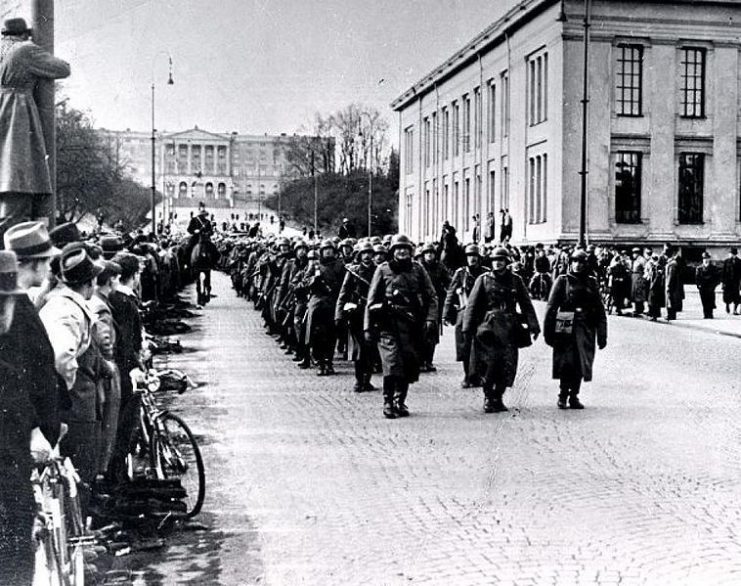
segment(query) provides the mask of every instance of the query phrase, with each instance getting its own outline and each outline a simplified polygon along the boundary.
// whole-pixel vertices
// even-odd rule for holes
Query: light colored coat
[[[33,91],[38,79],[60,79],[70,76],[69,63],[55,57],[31,41],[17,43],[10,49],[0,63],[0,193],[51,194],[51,183],[42,128],[36,104],[33,97]]]

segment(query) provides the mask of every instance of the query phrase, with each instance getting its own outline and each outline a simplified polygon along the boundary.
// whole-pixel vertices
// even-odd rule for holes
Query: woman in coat
[[[31,219],[45,215],[47,211],[42,209],[44,197],[52,192],[43,133],[38,111],[33,96],[33,91],[38,81],[66,78],[70,75],[70,67],[66,62],[53,56],[30,40],[31,32],[22,18],[5,20],[0,48],[0,232],[25,219]]]
[[[597,281],[587,273],[587,253],[581,249],[572,253],[570,271],[555,281],[547,306],[544,327],[544,337],[547,344],[553,348],[553,378],[561,381],[557,406],[561,409],[566,409],[567,405],[573,409],[584,409],[578,397],[582,381],[591,381],[593,364],[595,353],[595,337],[600,350],[605,348],[607,341],[607,320]]]
[[[517,370],[519,352],[517,331],[520,327],[520,317],[516,311],[518,305],[534,338],[538,337],[540,329],[526,286],[523,281],[508,268],[509,254],[505,248],[501,247],[494,250],[492,257],[492,272],[484,273],[477,278],[470,294],[463,318],[462,329],[464,333],[477,338],[477,344],[473,346],[476,354],[474,362],[483,368],[484,413],[503,412],[508,410],[502,400],[507,387],[513,386]]]

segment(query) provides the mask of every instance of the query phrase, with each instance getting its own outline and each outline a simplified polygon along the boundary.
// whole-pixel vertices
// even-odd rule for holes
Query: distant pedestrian
[[[484,240],[487,244],[493,241],[495,237],[495,229],[496,223],[493,212],[489,212],[487,217],[485,230],[484,235]]]
[[[730,305],[733,304],[733,314],[738,316],[738,310],[741,299],[741,260],[738,256],[738,251],[736,247],[731,247],[728,258],[724,259],[722,270],[722,283],[723,299],[726,309],[726,313],[730,313]]]
[[[646,259],[641,254],[641,249],[635,246],[632,250],[631,277],[631,300],[634,305],[634,317],[639,317],[643,315],[645,309],[646,293],[645,271]]]
[[[511,240],[513,232],[513,220],[508,208],[505,208],[502,213],[502,231],[500,241],[503,242],[508,242]]]
[[[553,348],[553,378],[559,380],[559,393],[557,405],[560,409],[570,408],[575,409],[584,409],[579,397],[582,381],[588,382],[592,380],[595,351],[595,339],[600,350],[605,348],[607,341],[607,321],[599,290],[599,285],[596,279],[588,274],[587,268],[588,256],[584,250],[576,250],[571,257],[571,265],[568,273],[558,278],[554,284],[547,306],[544,327],[544,338],[547,344]]]
[[[682,270],[682,266],[679,260],[679,250],[671,248],[665,252],[669,260],[666,265],[665,272],[665,293],[667,312],[667,320],[671,321],[676,319],[677,313],[683,311],[684,289],[681,277]]]
[[[472,217],[473,227],[472,235],[471,239],[474,244],[478,244],[481,238],[481,232],[480,219],[478,214],[476,214]]]
[[[696,268],[696,285],[698,288],[703,309],[703,319],[713,319],[713,311],[715,308],[715,290],[721,279],[720,270],[712,263],[711,256],[707,251],[702,254],[702,264]]]
[[[338,231],[338,237],[343,240],[347,238],[355,238],[356,232],[353,224],[349,220],[348,218],[343,218],[342,223]]]

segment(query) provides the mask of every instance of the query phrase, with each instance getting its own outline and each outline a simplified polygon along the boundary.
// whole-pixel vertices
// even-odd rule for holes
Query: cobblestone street
[[[210,529],[188,546],[176,542],[144,572],[147,583],[314,585],[385,584],[738,584],[741,580],[741,467],[738,365],[739,339],[709,332],[634,319],[610,317],[608,350],[598,354],[594,381],[581,392],[587,409],[581,412],[556,410],[557,383],[550,379],[550,350],[541,339],[521,354],[521,368],[514,388],[505,395],[509,414],[483,415],[481,389],[460,390],[461,366],[453,361],[452,329],[446,330],[437,358],[438,373],[428,374],[412,387],[408,403],[413,417],[390,421],[381,416],[381,393],[352,394],[351,363],[338,362],[339,376],[318,378],[313,371],[299,371],[263,331],[258,313],[231,290],[227,276],[215,274],[214,299],[183,344],[196,350],[169,361],[205,385],[177,399],[176,406],[202,440],[207,469],[208,491],[202,519]]]

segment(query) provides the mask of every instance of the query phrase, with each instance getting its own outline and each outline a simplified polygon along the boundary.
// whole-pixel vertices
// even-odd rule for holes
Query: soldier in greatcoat
[[[409,385],[418,380],[423,348],[422,343],[426,334],[437,329],[437,297],[429,276],[420,264],[412,260],[412,244],[408,237],[400,234],[393,237],[390,248],[391,259],[379,266],[374,274],[369,291],[364,326],[366,338],[369,342],[377,341],[383,367],[384,416],[390,419],[409,416],[406,400]]]
[[[518,330],[521,326],[521,318],[517,311],[518,306],[531,335],[535,338],[539,335],[540,327],[526,286],[522,279],[508,268],[510,257],[506,248],[498,247],[492,253],[493,271],[483,273],[475,280],[462,321],[462,330],[465,335],[476,338],[474,349],[477,364],[483,373],[484,409],[486,413],[503,412],[508,410],[503,401],[503,396],[507,388],[513,385],[517,370],[519,353]]]
[[[70,75],[69,63],[55,57],[30,40],[32,31],[21,17],[5,20],[0,39],[0,234],[12,226],[22,221],[46,217],[54,212],[48,205],[52,188],[42,127],[33,92],[39,80],[63,79]]]
[[[708,252],[703,252],[702,257],[702,264],[696,268],[696,285],[699,291],[701,301],[703,309],[703,315],[704,319],[713,319],[713,311],[715,308],[715,290],[721,279],[720,270],[712,263],[711,256]]]
[[[337,298],[344,278],[345,270],[343,263],[338,259],[336,246],[332,240],[326,238],[319,247],[319,258],[311,263],[305,272],[304,281],[310,295],[307,307],[306,342],[309,347],[318,367],[318,375],[322,376],[335,374],[333,363],[334,350],[336,341],[336,331],[334,317]]]
[[[607,320],[597,280],[588,274],[587,264],[588,258],[586,252],[577,250],[572,255],[570,270],[566,275],[559,277],[554,284],[547,306],[544,324],[544,339],[553,349],[553,378],[559,380],[559,393],[557,405],[560,409],[570,408],[575,409],[585,408],[578,397],[582,382],[592,380],[595,351],[595,338],[599,349],[604,349],[607,343]],[[570,320],[570,326],[558,328],[560,319]],[[568,314],[568,318],[561,317]]]
[[[479,245],[469,244],[465,249],[466,265],[456,270],[447,290],[444,306],[443,317],[446,323],[455,324],[456,360],[463,364],[464,377],[461,383],[462,388],[470,388],[481,384],[471,360],[475,357],[472,348],[475,343],[472,333],[468,334],[464,333],[463,328],[464,313],[476,279],[482,274],[489,271],[482,265]]]
[[[355,381],[353,392],[359,392],[373,390],[371,379],[373,368],[373,348],[365,339],[363,326],[365,309],[367,303],[368,291],[376,266],[373,261],[373,246],[369,241],[358,246],[358,262],[347,266],[345,276],[337,300],[335,311],[335,321],[339,332],[347,328],[351,338],[350,356],[354,364]]]
[[[645,271],[646,259],[641,254],[640,248],[636,247],[632,249],[631,276],[631,300],[634,305],[634,317],[640,317],[644,312],[646,297],[646,290]]]
[[[429,275],[435,289],[437,295],[438,305],[438,325],[443,323],[442,317],[444,302],[447,290],[451,282],[451,278],[449,273],[445,267],[439,262],[436,249],[434,243],[427,243],[420,249],[421,259],[421,263]],[[440,328],[425,340],[425,345],[424,362],[422,366],[422,370],[428,372],[434,372],[437,370],[433,364],[435,350],[440,338]]]

